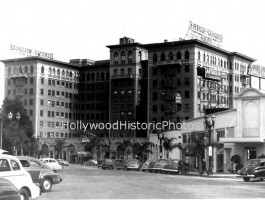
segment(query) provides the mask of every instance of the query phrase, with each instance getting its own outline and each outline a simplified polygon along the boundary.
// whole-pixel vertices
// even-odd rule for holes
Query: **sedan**
[[[140,171],[141,163],[140,164],[139,160],[135,159],[130,159],[132,160],[128,160],[124,166],[124,170],[128,170],[126,171],[132,170],[136,170]]]
[[[251,179],[249,178],[258,178],[262,180],[265,178],[265,159],[263,158],[259,158],[261,159],[254,159],[248,160],[248,161],[245,167],[244,167],[240,170],[237,173],[239,178],[243,178],[244,181],[247,182]]]
[[[53,184],[58,184],[63,181],[59,174],[55,173],[49,166],[44,163],[43,163],[37,159],[31,157],[23,156],[17,156],[17,157],[26,171],[30,174],[34,183],[39,186],[43,192],[46,192],[51,190]]]
[[[162,169],[162,173],[180,174],[187,175],[189,171],[189,167],[188,166],[185,162],[173,159],[172,158],[171,162],[167,163]]]
[[[159,161],[154,164],[153,171],[157,173],[157,172],[161,172],[163,167],[165,166],[163,165],[167,165],[166,164],[171,162],[171,160],[167,159],[160,159]]]
[[[141,167],[140,171],[144,172],[147,171],[149,165],[151,161],[152,160],[146,160],[146,161]]]
[[[1,187],[0,194],[0,200],[19,200],[23,198],[20,196],[20,192],[9,180],[4,178],[0,178],[0,189]]]
[[[61,159],[57,159],[57,161],[60,165],[64,166],[68,166],[69,164],[69,162],[65,160]]]

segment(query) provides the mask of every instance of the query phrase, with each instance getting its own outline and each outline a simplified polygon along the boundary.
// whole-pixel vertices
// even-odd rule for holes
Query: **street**
[[[63,182],[53,186],[52,190],[47,193],[43,193],[37,200],[70,199],[194,199],[230,198],[262,198],[264,194],[264,189],[265,181],[254,180],[247,183],[238,178],[214,178],[195,176],[189,176],[162,174],[145,173],[136,171],[110,170],[103,170],[94,166],[84,166],[72,164],[72,165],[65,167],[58,173],[62,176]]]

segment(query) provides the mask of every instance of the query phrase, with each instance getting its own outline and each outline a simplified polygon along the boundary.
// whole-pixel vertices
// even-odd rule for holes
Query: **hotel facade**
[[[249,77],[246,70],[256,60],[236,52],[230,52],[198,40],[187,40],[147,44],[136,43],[133,39],[125,37],[120,39],[119,44],[106,46],[110,49],[110,60],[95,61],[87,59],[72,59],[69,63],[65,62],[38,57],[31,57],[2,60],[5,65],[5,96],[12,98],[18,96],[23,102],[34,128],[35,137],[39,139],[41,145],[46,145],[50,157],[56,157],[55,146],[55,139],[65,139],[66,145],[63,150],[63,159],[73,162],[82,162],[91,156],[90,149],[86,146],[89,141],[89,132],[104,139],[105,145],[95,152],[96,159],[111,156],[117,158],[128,159],[132,157],[132,149],[128,147],[125,151],[120,149],[119,143],[126,139],[142,143],[149,140],[151,136],[160,132],[169,131],[170,127],[166,126],[161,128],[154,127],[143,130],[123,128],[117,130],[113,128],[80,130],[68,128],[70,123],[93,123],[112,124],[116,122],[126,123],[130,122],[151,123],[157,124],[164,121],[181,122],[205,115],[205,109],[234,109],[233,97],[249,86]],[[150,148],[155,149],[154,145]]]

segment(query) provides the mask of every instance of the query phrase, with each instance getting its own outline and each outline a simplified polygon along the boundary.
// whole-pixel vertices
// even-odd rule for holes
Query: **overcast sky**
[[[265,66],[265,54],[263,48],[265,45],[265,14],[264,10],[265,6],[265,1],[259,0],[185,0],[134,0],[130,1],[122,0],[71,0],[42,0],[19,0],[15,1],[9,0],[0,0],[0,59],[22,57],[9,51],[9,43],[54,54],[54,59],[67,62],[71,59],[78,58],[85,58],[94,60],[109,59],[109,49],[105,46],[119,44],[119,38],[125,36],[134,38],[136,42],[145,44],[163,42],[165,38],[169,41],[177,40],[180,38],[185,38],[189,25],[189,20],[201,26],[223,35],[223,47],[225,50],[238,52],[256,59],[258,64]],[[3,69],[4,65],[0,62],[0,103],[3,98],[4,78]]]

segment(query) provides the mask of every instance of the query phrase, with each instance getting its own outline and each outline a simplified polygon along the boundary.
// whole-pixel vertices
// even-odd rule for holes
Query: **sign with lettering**
[[[14,52],[17,53],[21,54],[27,57],[38,56],[43,58],[52,59],[53,59],[53,53],[48,53],[36,50],[35,50],[28,48],[20,46],[15,45],[13,44],[9,44],[9,50]]]
[[[218,47],[222,46],[223,39],[223,35],[216,33],[210,30],[196,24],[191,21],[189,22],[189,26],[188,33],[190,30],[190,34],[189,34],[192,39],[198,39],[202,41],[206,42],[212,45],[218,46]]]
[[[221,76],[219,75],[212,74],[206,73],[205,75],[205,79],[217,81],[221,81]]]

